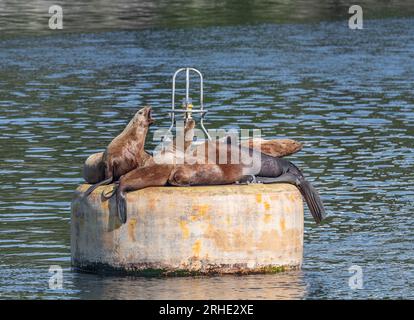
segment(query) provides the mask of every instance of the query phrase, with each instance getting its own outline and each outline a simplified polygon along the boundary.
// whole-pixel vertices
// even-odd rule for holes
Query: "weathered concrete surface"
[[[78,270],[97,272],[113,271],[130,272],[146,275],[175,275],[229,273],[249,273],[272,272],[301,267],[303,248],[303,205],[300,193],[293,185],[279,184],[264,185],[260,184],[192,187],[154,187],[128,193],[128,222],[122,226],[116,213],[115,198],[105,201],[101,198],[101,193],[112,190],[112,186],[100,187],[87,198],[82,197],[89,185],[84,184],[77,189],[72,203],[71,236],[72,264]]]

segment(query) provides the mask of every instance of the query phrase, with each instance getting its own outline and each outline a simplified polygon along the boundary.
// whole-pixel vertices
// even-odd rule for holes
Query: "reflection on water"
[[[36,0],[32,1],[18,0],[1,0],[0,5],[0,30],[2,35],[29,34],[53,34],[57,33],[48,29],[48,22],[50,15],[48,11],[51,5],[60,5],[63,10],[63,31],[74,32],[101,31],[117,29],[132,29],[148,27],[192,27],[265,23],[291,23],[333,20],[343,20],[345,25],[349,16],[348,9],[356,1],[342,0],[269,0],[265,1],[233,0],[214,1],[208,0],[192,0],[188,1],[176,0],[163,1],[159,0],[120,0],[116,1],[106,0],[91,0],[87,1],[75,0]],[[356,3],[364,9],[365,18],[369,19],[389,17],[406,17],[414,15],[414,6],[410,1],[398,0],[360,0]]]
[[[308,24],[266,24],[178,29],[171,31],[164,29],[135,31],[53,35],[34,37],[8,37],[0,41],[0,254],[0,298],[233,298],[413,298],[413,203],[414,189],[412,140],[414,121],[413,101],[414,65],[414,19],[369,20],[362,32],[351,32],[342,21]],[[205,75],[206,106],[210,111],[206,124],[208,128],[239,126],[243,128],[259,127],[267,138],[294,138],[305,143],[305,150],[289,158],[302,168],[319,189],[330,217],[322,226],[316,228],[306,209],[304,266],[302,271],[268,276],[155,279],[131,278],[104,278],[70,272],[69,209],[73,191],[81,181],[81,164],[89,154],[101,150],[122,128],[138,107],[148,103],[154,107],[157,123],[154,129],[168,126],[171,75],[180,66],[198,67]],[[55,291],[48,289],[49,265],[61,265],[64,269],[64,289]],[[348,285],[351,265],[362,266],[364,274],[364,290],[352,291]],[[154,148],[150,140],[147,147]]]
[[[74,285],[81,290],[80,298],[85,299],[178,299],[264,299],[300,299],[304,297],[306,284],[303,280],[300,272],[289,272],[276,275],[225,276],[205,277],[189,277],[167,278],[162,279],[156,278],[141,278],[125,277],[119,278],[78,275],[73,278]]]

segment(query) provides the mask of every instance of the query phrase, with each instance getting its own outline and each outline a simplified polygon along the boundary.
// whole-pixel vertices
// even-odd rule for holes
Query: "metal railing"
[[[204,133],[205,133],[209,140],[212,140],[204,125],[204,120],[207,110],[204,110],[203,95],[203,76],[201,72],[194,68],[188,68],[181,68],[176,71],[173,76],[172,83],[172,98],[170,114],[171,120],[171,124],[168,130],[170,133],[173,128],[175,124],[176,120],[176,113],[184,113],[184,117],[185,121],[192,118],[192,113],[200,114],[200,125]],[[176,79],[178,74],[185,71],[186,78],[186,86],[185,97],[182,104],[182,109],[175,109],[176,83]],[[200,105],[199,108],[194,108],[192,101],[190,97],[190,71],[194,72],[199,76],[200,80],[200,94],[199,101]]]

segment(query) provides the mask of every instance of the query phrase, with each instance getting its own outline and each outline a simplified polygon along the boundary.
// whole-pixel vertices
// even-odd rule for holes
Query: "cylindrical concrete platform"
[[[243,273],[265,273],[300,268],[303,254],[303,203],[300,193],[294,186],[287,184],[262,184],[186,187],[153,187],[128,193],[127,198],[128,219],[126,224],[121,225],[116,210],[115,197],[109,200],[103,200],[101,196],[102,191],[109,192],[113,186],[99,187],[86,199],[83,194],[89,186],[85,184],[77,189],[72,203],[71,234],[72,266],[77,270],[97,273],[108,272],[132,273],[140,275],[181,275]]]

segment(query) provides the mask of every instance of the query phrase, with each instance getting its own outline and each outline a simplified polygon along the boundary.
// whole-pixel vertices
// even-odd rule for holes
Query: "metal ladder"
[[[200,125],[203,131],[206,135],[209,141],[211,138],[204,125],[204,120],[207,110],[204,110],[203,99],[203,76],[201,72],[194,68],[188,68],[181,68],[176,71],[173,76],[172,83],[172,100],[170,114],[171,120],[171,124],[168,130],[169,134],[174,126],[176,122],[176,113],[184,114],[185,121],[192,118],[192,114],[195,113],[200,114]],[[176,77],[180,72],[185,72],[186,76],[186,93],[182,103],[182,109],[176,109],[175,106]],[[190,71],[192,71],[198,75],[200,79],[200,98],[199,100],[200,106],[198,109],[194,109],[193,106],[192,101],[189,95],[190,87]]]

